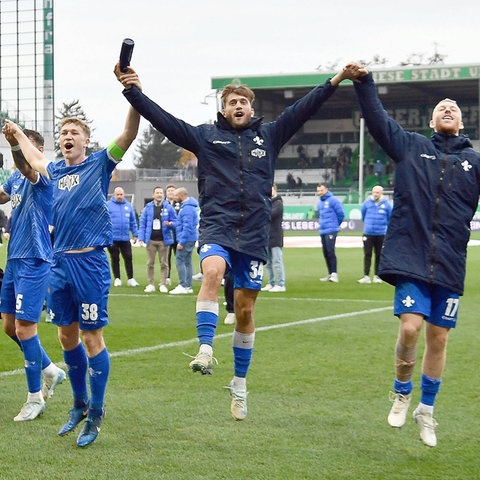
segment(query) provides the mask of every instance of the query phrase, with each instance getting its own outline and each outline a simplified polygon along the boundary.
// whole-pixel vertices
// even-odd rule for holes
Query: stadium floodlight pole
[[[358,175],[359,179],[358,185],[359,193],[359,203],[363,203],[364,177],[363,179],[364,163],[364,149],[365,121],[363,117],[360,118],[359,147],[359,159],[358,163],[359,173]]]

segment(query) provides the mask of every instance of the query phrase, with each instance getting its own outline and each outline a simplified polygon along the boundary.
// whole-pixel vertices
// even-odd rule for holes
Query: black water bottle
[[[135,44],[133,40],[129,38],[125,38],[122,43],[119,62],[120,64],[120,72],[125,73],[127,68],[130,64],[130,62]]]

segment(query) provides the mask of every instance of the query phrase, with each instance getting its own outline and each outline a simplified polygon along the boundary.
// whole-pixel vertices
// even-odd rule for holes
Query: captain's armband
[[[118,146],[115,142],[113,142],[108,146],[107,150],[112,157],[117,160],[121,160],[124,154],[125,154],[125,150],[124,150]]]

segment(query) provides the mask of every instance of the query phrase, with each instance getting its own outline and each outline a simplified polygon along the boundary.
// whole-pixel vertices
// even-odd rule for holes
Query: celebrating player
[[[341,81],[352,77],[350,71],[344,70],[323,85],[316,88],[286,109],[276,121],[263,124],[261,118],[254,117],[253,103],[255,94],[246,86],[227,85],[222,92],[222,109],[215,124],[194,127],[174,117],[140,92],[138,75],[132,71],[123,75],[117,67],[117,78],[125,86],[124,95],[134,108],[174,143],[194,153],[198,159],[198,185],[201,214],[199,235],[200,255],[203,278],[196,305],[197,333],[200,345],[198,353],[190,363],[192,372],[211,373],[214,359],[212,346],[219,313],[218,293],[226,270],[231,268],[234,282],[236,324],[233,336],[234,376],[228,388],[231,394],[231,413],[236,420],[243,420],[247,414],[247,398],[246,378],[253,352],[255,331],[254,318],[255,301],[262,284],[263,266],[267,259],[271,206],[271,196],[276,158],[281,148],[322,105],[330,96]]]
[[[109,264],[104,248],[112,243],[111,223],[106,201],[111,173],[137,135],[140,117],[134,109],[130,108],[122,134],[109,147],[86,157],[86,148],[89,144],[90,130],[87,124],[78,118],[64,118],[60,124],[60,143],[63,159],[57,162],[51,162],[32,146],[20,128],[10,121],[3,127],[17,139],[27,160],[34,169],[52,180],[53,184],[55,242],[48,305],[52,320],[58,327],[59,338],[73,391],[73,406],[70,411],[68,420],[58,433],[61,437],[72,431],[83,419],[87,418],[77,439],[77,446],[84,447],[94,442],[98,435],[104,415],[104,399],[110,368],[110,361],[103,335],[103,327],[108,324],[107,300],[111,278]],[[90,379],[90,397],[87,390],[87,371]]]

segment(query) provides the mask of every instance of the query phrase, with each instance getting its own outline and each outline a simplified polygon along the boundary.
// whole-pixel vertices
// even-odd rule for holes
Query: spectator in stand
[[[338,283],[337,264],[337,259],[335,251],[336,238],[342,222],[345,216],[343,207],[341,202],[330,192],[328,186],[324,183],[317,185],[317,194],[319,198],[317,206],[317,210],[319,215],[319,231],[322,245],[323,253],[326,263],[328,271],[328,275],[320,279],[321,281]]]
[[[289,189],[291,190],[295,189],[297,185],[294,177],[291,172],[289,172],[286,177],[286,181]]]
[[[154,277],[154,266],[157,253],[159,257],[161,271],[159,289],[160,293],[168,293],[168,289],[166,283],[168,272],[168,252],[169,246],[173,244],[174,238],[173,234],[176,222],[176,215],[174,210],[168,201],[164,199],[164,193],[163,188],[156,186],[153,191],[153,200],[146,205],[140,217],[139,234],[138,238],[141,245],[146,245],[147,257],[147,273],[148,283],[144,290],[145,294],[155,292]]]
[[[173,184],[168,184],[165,191],[167,200],[172,206],[174,209],[177,216],[180,208],[180,203],[175,200],[174,193],[177,187]],[[172,252],[174,256],[176,253],[177,242],[176,237],[176,229],[173,230],[174,239],[173,244],[169,246],[168,255],[168,273],[166,283],[167,287],[171,285],[171,268],[172,264],[171,262]]]
[[[138,232],[136,216],[134,209],[131,203],[126,200],[123,187],[116,187],[111,198],[107,203],[112,224],[113,242],[108,248],[111,259],[111,266],[114,278],[114,287],[118,287],[122,285],[120,274],[120,254],[122,255],[127,275],[127,286],[132,287],[140,286],[133,276],[133,262],[131,238],[130,232],[134,243],[138,240]]]
[[[272,190],[272,197],[271,202],[272,206],[269,236],[268,259],[266,265],[268,277],[268,282],[262,291],[268,291],[273,293],[286,291],[285,282],[285,274],[283,258],[283,229],[282,225],[283,215],[283,202],[282,198],[277,192],[277,186],[273,183]]]
[[[362,204],[362,219],[364,223],[363,234],[364,266],[364,276],[357,282],[363,284],[370,284],[372,281],[369,276],[371,266],[372,254],[374,251],[375,255],[373,283],[382,283],[381,279],[378,275],[381,249],[382,249],[384,238],[391,215],[392,207],[389,202],[383,195],[383,186],[377,185],[372,188],[372,195]]]
[[[177,270],[179,277],[179,285],[169,292],[171,295],[193,293],[192,284],[193,267],[192,266],[192,256],[196,241],[198,240],[198,227],[199,221],[198,206],[198,202],[194,197],[189,197],[186,189],[182,187],[175,189],[174,199],[180,203],[180,209],[178,214],[176,223],[177,241],[177,251],[175,259]]]

